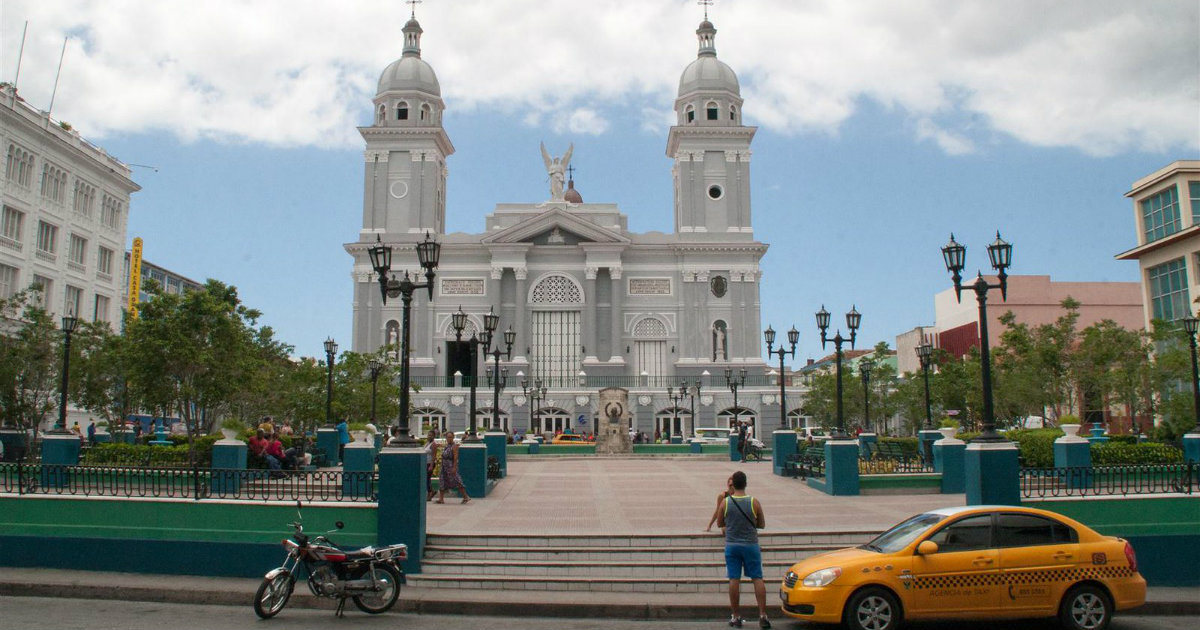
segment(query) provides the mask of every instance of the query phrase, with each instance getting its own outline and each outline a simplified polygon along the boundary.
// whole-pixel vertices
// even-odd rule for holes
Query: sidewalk
[[[397,610],[425,614],[465,614],[489,616],[554,617],[638,619],[721,619],[728,615],[728,603],[725,594],[660,594],[581,592],[554,594],[571,597],[569,601],[547,601],[547,592],[519,591],[491,591],[475,589],[412,588],[402,587]],[[0,576],[0,596],[31,596],[239,606],[250,608],[259,580],[255,579],[110,573],[18,568],[5,570]],[[1148,589],[1147,604],[1132,613],[1140,615],[1200,615],[1200,589],[1156,587]],[[333,609],[336,601],[313,596],[299,583],[288,607]],[[781,618],[773,585],[768,585],[768,607],[773,618]],[[743,592],[742,605],[753,607],[753,595]]]

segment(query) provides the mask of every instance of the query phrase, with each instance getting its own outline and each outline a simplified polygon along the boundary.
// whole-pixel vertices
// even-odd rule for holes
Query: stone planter
[[[949,440],[954,439],[954,438],[958,431],[958,427],[943,427],[938,429],[938,432],[943,436],[942,439]]]
[[[1073,443],[1087,441],[1078,434],[1081,424],[1063,424],[1058,427],[1064,432],[1064,435],[1056,440],[1056,442]]]

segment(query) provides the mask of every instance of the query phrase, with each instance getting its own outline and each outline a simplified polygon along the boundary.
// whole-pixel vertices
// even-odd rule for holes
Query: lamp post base
[[[964,459],[966,505],[1020,505],[1019,452],[1016,444],[1008,441],[999,442],[971,442],[966,448]]]
[[[773,448],[772,455],[773,473],[782,477],[785,473],[785,465],[789,456],[797,454],[798,450],[798,439],[795,431],[788,429],[781,429],[773,432]]]

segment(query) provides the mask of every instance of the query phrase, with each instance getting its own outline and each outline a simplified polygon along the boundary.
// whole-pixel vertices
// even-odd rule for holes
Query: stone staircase
[[[716,593],[726,590],[723,540],[719,534],[637,535],[483,535],[473,536],[429,534],[421,573],[407,576],[412,586],[440,588],[511,590],[687,593],[691,592]],[[825,551],[865,543],[879,532],[865,531],[793,533],[783,532],[760,533],[766,581],[778,581],[795,561]]]

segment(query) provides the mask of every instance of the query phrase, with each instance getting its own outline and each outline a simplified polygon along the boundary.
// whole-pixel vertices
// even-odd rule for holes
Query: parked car
[[[581,435],[575,434],[559,434],[552,439],[551,444],[555,445],[572,444],[590,444],[592,442]]]
[[[729,441],[729,437],[731,430],[728,428],[722,428],[715,427],[711,428],[696,428],[694,431],[694,439],[704,443],[718,443],[727,444]]]
[[[1070,630],[1104,630],[1114,611],[1132,609],[1145,603],[1146,583],[1138,571],[1134,550],[1126,540],[1101,534],[1074,520],[1045,510],[1002,506],[972,506],[940,509],[911,517],[866,544],[810,557],[792,566],[785,574],[780,590],[783,612],[794,618],[823,623],[842,623],[855,630],[894,630],[905,620],[1056,617]]]

